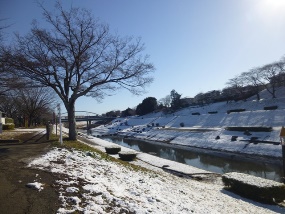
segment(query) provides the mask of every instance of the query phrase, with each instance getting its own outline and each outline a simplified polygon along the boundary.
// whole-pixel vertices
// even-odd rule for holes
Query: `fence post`
[[[60,134],[60,145],[62,145],[63,144],[62,139],[62,128],[61,115],[61,111],[60,104],[57,105],[58,110],[59,120]]]
[[[46,139],[49,140],[51,139],[51,135],[53,130],[53,125],[48,122],[46,125]]]
[[[51,134],[51,129],[50,131],[49,121],[46,125],[47,141],[48,139],[49,141]]]

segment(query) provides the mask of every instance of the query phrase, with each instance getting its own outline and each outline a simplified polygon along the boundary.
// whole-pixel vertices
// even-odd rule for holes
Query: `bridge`
[[[104,121],[108,120],[108,121],[118,118],[116,117],[108,117],[100,116],[97,114],[92,112],[82,111],[75,111],[75,114],[79,112],[82,114],[83,113],[85,113],[85,115],[79,115],[75,116],[75,118],[76,122],[80,122],[85,121],[87,122],[87,126],[88,128],[91,124],[91,121]],[[64,122],[68,122],[68,116],[61,116],[61,121]],[[62,114],[67,114],[67,112],[66,112]],[[90,115],[91,114],[93,115]]]

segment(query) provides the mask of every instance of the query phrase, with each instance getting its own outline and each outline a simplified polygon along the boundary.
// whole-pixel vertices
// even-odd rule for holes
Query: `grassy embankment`
[[[53,135],[51,139],[52,141],[52,146],[60,148],[65,148],[69,150],[74,149],[88,153],[90,156],[94,157],[99,155],[100,158],[105,160],[115,162],[121,165],[131,169],[135,171],[150,172],[154,172],[150,170],[140,166],[133,164],[129,162],[124,161],[111,156],[97,149],[79,141],[71,141],[66,138],[63,139],[63,145],[60,145],[60,143],[57,136]],[[96,155],[94,154],[92,153],[96,153]]]

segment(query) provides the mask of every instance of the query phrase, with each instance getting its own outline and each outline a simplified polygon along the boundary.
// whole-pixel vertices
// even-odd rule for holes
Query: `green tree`
[[[136,109],[136,113],[139,115],[144,115],[152,112],[156,110],[158,106],[157,101],[157,99],[153,97],[147,97],[149,98],[145,98],[142,102],[142,103],[139,104]]]
[[[176,110],[182,107],[181,102],[181,94],[179,94],[174,90],[173,89],[170,93],[171,103],[171,108],[172,110]]]
[[[124,117],[131,116],[135,115],[136,112],[134,112],[136,111],[130,108],[127,108],[127,109],[121,112],[121,116]]]

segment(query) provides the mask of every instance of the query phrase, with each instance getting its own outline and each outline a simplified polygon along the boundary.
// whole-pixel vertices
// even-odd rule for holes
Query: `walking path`
[[[3,214],[23,213],[36,214],[40,213],[45,214],[56,213],[59,207],[58,195],[53,185],[56,179],[55,175],[49,172],[37,169],[33,169],[27,168],[27,164],[34,158],[47,152],[51,148],[50,144],[45,137],[45,129],[19,129],[11,132],[11,138],[19,139],[22,141],[18,143],[11,142],[7,143],[4,142],[0,143],[0,213]],[[40,182],[44,184],[44,191],[38,191],[32,188],[28,188],[26,184]],[[1,137],[5,136],[2,132]],[[7,135],[10,134],[6,132]]]

